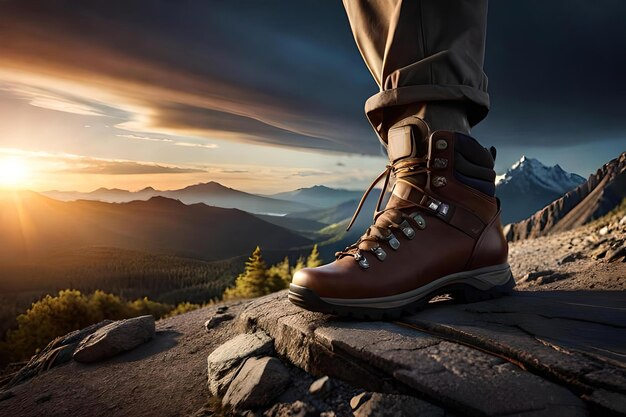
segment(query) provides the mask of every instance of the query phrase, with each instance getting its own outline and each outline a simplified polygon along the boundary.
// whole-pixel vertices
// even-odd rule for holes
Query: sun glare
[[[27,164],[22,158],[10,156],[8,157],[0,158],[0,185],[14,187],[23,185],[27,177],[28,173]]]

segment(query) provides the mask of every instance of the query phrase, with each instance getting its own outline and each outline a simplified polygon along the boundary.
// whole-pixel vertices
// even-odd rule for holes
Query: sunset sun
[[[23,185],[24,182],[28,174],[28,168],[26,163],[23,159],[16,157],[5,157],[0,159],[0,185],[13,187]]]

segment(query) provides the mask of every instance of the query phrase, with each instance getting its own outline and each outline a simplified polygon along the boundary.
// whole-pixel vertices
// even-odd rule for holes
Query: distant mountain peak
[[[605,164],[594,173],[590,175],[588,179],[574,189],[518,222],[507,226],[505,234],[509,240],[514,240],[540,236],[545,234],[568,230],[587,223],[604,215],[621,203],[626,193],[626,182],[624,178],[626,174],[626,152],[622,152],[619,157],[612,160]],[[557,164],[554,168],[561,169]]]
[[[231,188],[227,187],[220,183],[215,181],[208,181],[210,182],[198,183],[184,188],[189,189],[217,189],[230,190],[234,190]]]
[[[170,198],[162,196],[154,196],[145,201],[141,201],[131,202],[134,203],[144,203],[160,205],[185,205],[180,200],[172,198]]]
[[[550,167],[545,165],[537,159],[523,155],[505,173],[496,177],[497,195],[502,203],[502,219],[507,223],[518,221],[527,217],[547,204],[583,183],[585,179],[577,174],[565,172],[558,164]]]
[[[537,159],[523,156],[509,168],[506,173],[497,177],[496,186],[502,186],[513,182],[526,183],[530,186],[538,186],[559,193],[565,193],[586,180],[584,178],[574,173],[569,173],[563,170],[559,164],[550,167],[545,165]]]

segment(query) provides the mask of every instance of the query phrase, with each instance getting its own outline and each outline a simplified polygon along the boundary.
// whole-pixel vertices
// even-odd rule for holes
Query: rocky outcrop
[[[87,327],[81,330],[77,330],[66,335],[55,339],[51,342],[39,353],[31,358],[27,365],[21,369],[8,385],[10,387],[17,385],[43,372],[72,360],[72,356],[81,341],[98,330],[112,323],[112,320],[105,320],[101,322]]]
[[[440,415],[444,412],[467,416],[517,415],[522,416],[583,416],[626,411],[620,404],[626,399],[626,316],[623,309],[626,299],[624,293],[536,293],[532,292],[469,305],[439,303],[395,323],[346,321],[320,314],[303,311],[289,303],[284,293],[273,294],[253,301],[244,308],[237,321],[242,330],[264,332],[272,338],[277,355],[312,374],[342,379],[377,394],[365,394],[352,402],[357,416],[377,415],[401,397],[385,395],[409,395],[392,415],[403,415],[404,404],[412,404],[426,415]]]
[[[57,338],[51,342],[28,362],[7,385],[7,388],[16,386],[50,369],[68,362],[73,359],[79,362],[94,362],[104,360],[122,352],[130,350],[154,337],[155,331],[155,321],[153,316],[143,316],[132,319],[116,321],[106,320]]]
[[[154,317],[149,315],[129,319],[117,321],[100,328],[87,336],[82,340],[74,352],[73,357],[77,362],[88,363],[98,362],[114,356],[122,352],[129,351],[153,338],[155,334],[155,321]]]
[[[604,215],[619,205],[626,196],[626,151],[617,158],[606,164],[589,177],[587,181],[545,207],[527,219],[516,223],[505,225],[505,233],[507,240],[511,241],[542,236],[547,234],[571,229],[587,223]]]

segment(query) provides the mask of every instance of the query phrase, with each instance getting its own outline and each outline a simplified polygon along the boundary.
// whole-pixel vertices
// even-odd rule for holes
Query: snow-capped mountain
[[[509,225],[504,229],[507,240],[516,240],[536,237],[572,229],[590,222],[603,216],[620,205],[626,197],[626,152],[622,152],[620,156],[603,165],[584,182],[572,190],[526,219]]]
[[[584,182],[584,178],[576,174],[564,171],[558,164],[551,167],[546,166],[536,159],[524,156],[514,164],[502,175],[498,176],[496,181],[497,195],[502,203],[502,220],[504,224],[518,221],[526,218],[572,189]]]
[[[533,186],[538,185],[544,188],[560,193],[564,193],[577,186],[586,179],[574,173],[569,173],[563,170],[558,164],[552,167],[547,167],[536,159],[522,156],[520,160],[513,164],[504,174],[497,177],[496,185],[500,186],[513,181],[522,182]]]

